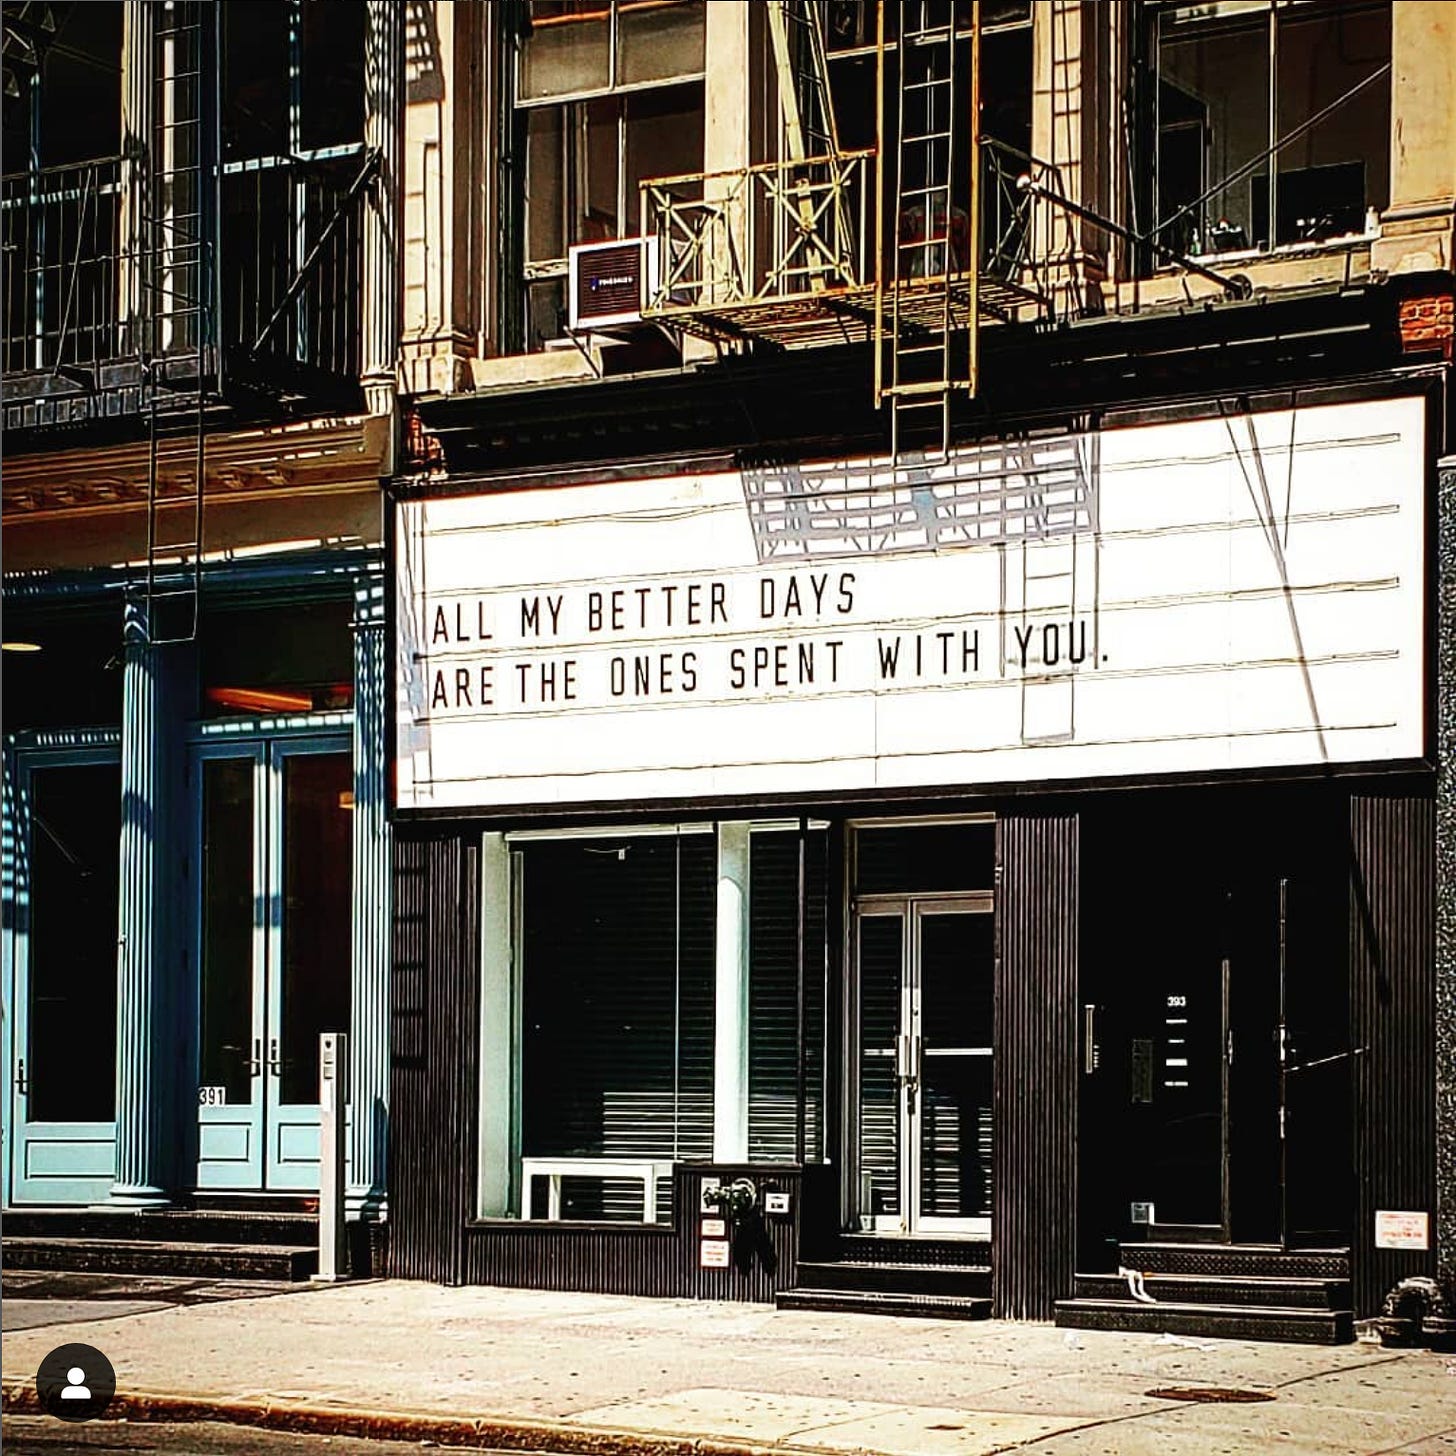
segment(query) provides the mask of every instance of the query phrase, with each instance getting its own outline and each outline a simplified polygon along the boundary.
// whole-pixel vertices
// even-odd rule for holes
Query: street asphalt
[[[71,1430],[123,1432],[134,1443],[139,1421],[219,1418],[250,1426],[257,1442],[218,1450],[320,1450],[323,1437],[382,1436],[466,1447],[613,1453],[870,1452],[888,1456],[972,1456],[1010,1451],[1176,1456],[1187,1453],[1456,1456],[1456,1357],[1368,1345],[1301,1346],[1058,1330],[1048,1325],[941,1321],[776,1311],[770,1307],[387,1282],[319,1286],[243,1297],[121,1285],[113,1298],[93,1284],[72,1300],[63,1284],[42,1299],[19,1293],[7,1275],[3,1343],[7,1443],[40,1440],[40,1427],[20,1424],[42,1356],[72,1340],[98,1346],[115,1366],[124,1428],[111,1420]],[[262,1444],[268,1425],[314,1432],[298,1447]],[[157,1434],[155,1446],[119,1444],[121,1450],[213,1450],[168,1444]]]

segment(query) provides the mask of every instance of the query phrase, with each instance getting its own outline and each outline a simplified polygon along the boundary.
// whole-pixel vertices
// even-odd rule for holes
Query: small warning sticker
[[[730,1263],[730,1245],[726,1240],[702,1239],[700,1243],[700,1268],[728,1268]]]
[[[1375,1247],[1383,1249],[1429,1250],[1429,1245],[1429,1214],[1424,1211],[1405,1211],[1377,1210],[1375,1214]]]

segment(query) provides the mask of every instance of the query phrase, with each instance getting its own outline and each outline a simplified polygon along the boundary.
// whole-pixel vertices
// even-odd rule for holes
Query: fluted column
[[[384,581],[375,574],[357,586],[354,626],[354,719],[353,742],[354,784],[350,1062],[350,1161],[345,1213],[352,1219],[379,1217],[385,1200],[388,1084],[390,871],[388,824],[386,814],[386,722],[391,684],[384,612]]]
[[[146,604],[136,599],[125,607],[121,763],[122,794],[116,1036],[116,1177],[110,1201],[132,1207],[164,1204],[164,1150],[160,1133],[169,1077],[157,1051],[163,1013],[163,920],[157,897],[158,842],[164,821],[160,744],[164,726],[159,650],[150,644]]]
[[[363,300],[361,324],[361,370],[367,405],[371,414],[389,414],[393,409],[402,317],[401,238],[402,198],[402,152],[404,113],[404,20],[407,7],[396,0],[368,0],[366,11],[365,85],[365,143],[380,156],[380,168],[368,198],[363,239]]]

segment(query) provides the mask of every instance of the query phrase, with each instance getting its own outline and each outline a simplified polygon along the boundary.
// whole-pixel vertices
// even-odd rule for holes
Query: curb
[[[505,1451],[552,1453],[556,1456],[801,1456],[821,1456],[827,1448],[799,1445],[762,1444],[607,1427],[586,1427],[565,1421],[496,1417],[462,1418],[361,1409],[117,1392],[101,1422],[170,1423],[214,1422],[299,1433],[414,1442],[429,1441],[440,1447],[472,1446]],[[33,1382],[0,1386],[0,1405],[6,1415],[45,1415]]]

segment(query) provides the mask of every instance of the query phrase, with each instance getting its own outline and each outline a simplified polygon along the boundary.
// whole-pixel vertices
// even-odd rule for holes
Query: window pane
[[[1176,216],[1208,188],[1258,156],[1269,146],[1269,18],[1266,6],[1225,6],[1181,9],[1162,16],[1159,41],[1157,196],[1160,242],[1175,250],[1195,254],[1220,252],[1267,245],[1267,181],[1247,177],[1215,192],[1205,203],[1181,217]],[[1262,193],[1266,200],[1261,212],[1255,198]]]
[[[624,235],[637,235],[641,226],[640,184],[645,178],[674,176],[701,172],[703,164],[703,108],[701,83],[626,97],[627,136],[626,149],[627,212],[623,229]]]
[[[528,1157],[708,1158],[712,1150],[713,963],[716,856],[712,834],[533,843],[523,848],[523,918],[522,1152]],[[641,1186],[606,1187],[590,1178],[569,1188],[571,1217],[641,1219]]]
[[[1390,83],[1388,74],[1345,103],[1277,154],[1277,243],[1312,241],[1364,231],[1366,207],[1382,208],[1388,202]],[[1291,133],[1390,61],[1390,8],[1387,4],[1306,15],[1300,10],[1278,10],[1277,129],[1280,137]]]
[[[795,831],[754,832],[750,839],[750,986],[749,1151],[752,1160],[793,1161],[796,1155],[798,1088],[798,885],[799,837]],[[805,1155],[812,1160],[820,1155],[822,1143],[823,1039],[826,953],[827,834],[813,830],[805,841],[805,899],[803,968],[805,1031]]]
[[[224,159],[287,155],[289,151],[287,116],[289,64],[288,7],[281,4],[229,4],[220,7],[222,78],[221,125]]]
[[[348,708],[352,702],[353,656],[350,601],[337,601],[242,611],[210,613],[205,619],[202,648],[203,708],[204,715],[285,713]]]
[[[620,236],[618,225],[618,179],[620,163],[618,129],[620,103],[608,97],[574,106],[569,113],[572,130],[572,203],[569,242],[609,241]]]
[[[620,0],[618,12],[618,84],[632,84],[673,79],[700,74],[704,67],[704,0]]]
[[[52,167],[120,153],[121,77],[120,64],[122,5],[109,0],[104,3],[58,7],[58,33],[44,55],[41,77],[39,152],[41,167]]]
[[[350,1005],[352,837],[352,759],[348,753],[291,755],[284,760],[283,848],[284,878],[282,889],[283,950],[281,1018],[282,1102],[308,1105],[318,1101],[318,1044],[320,1032],[348,1030]]]
[[[527,114],[525,202],[526,216],[524,231],[527,261],[553,260],[565,257],[563,166],[564,162],[563,121],[569,110],[558,106],[531,109]]]
[[[529,350],[540,350],[548,340],[564,339],[566,335],[567,315],[566,279],[562,276],[532,281],[526,285],[526,343]]]
[[[121,796],[119,763],[43,768],[32,774],[29,954],[29,1045],[26,1072],[30,1087],[28,1115],[34,1121],[109,1121],[114,1117],[119,851]]]
[[[610,0],[531,0],[520,52],[519,96],[524,100],[535,100],[606,88],[610,83]]]
[[[311,0],[302,7],[302,89],[300,127],[303,147],[318,148],[362,141],[364,122],[364,69],[365,7],[361,0]]]
[[[993,888],[995,829],[989,822],[859,830],[855,838],[856,888],[857,893],[964,891],[988,891]]]
[[[227,1105],[244,1105],[252,1101],[253,1013],[253,944],[257,917],[254,878],[253,759],[204,760],[202,767],[203,793],[200,1086],[223,1086]]]

